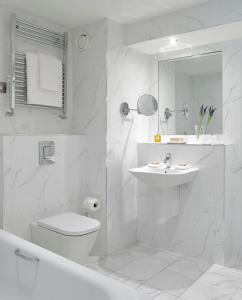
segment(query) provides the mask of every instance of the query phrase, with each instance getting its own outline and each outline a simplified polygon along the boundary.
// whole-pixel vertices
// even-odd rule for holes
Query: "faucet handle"
[[[169,152],[165,154],[165,156],[164,160],[168,160],[171,159],[171,153]]]
[[[166,152],[165,158],[163,160],[164,163],[166,164],[167,168],[170,168],[172,164],[172,156],[170,152],[168,152],[167,154]]]

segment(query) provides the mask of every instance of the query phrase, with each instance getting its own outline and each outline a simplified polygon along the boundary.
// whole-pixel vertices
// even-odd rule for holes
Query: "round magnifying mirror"
[[[155,114],[157,112],[158,108],[158,103],[155,97],[151,95],[147,94],[145,94],[140,97],[139,98],[137,104],[137,109],[138,113],[147,116],[151,116]]]

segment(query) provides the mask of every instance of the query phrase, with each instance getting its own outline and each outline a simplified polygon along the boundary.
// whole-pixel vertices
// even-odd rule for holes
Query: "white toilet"
[[[31,232],[32,242],[40,246],[49,250],[79,263],[84,262],[91,250],[97,237],[100,227],[100,222],[94,219],[77,214],[69,212],[66,213],[43,219],[40,220],[36,223],[31,224]]]

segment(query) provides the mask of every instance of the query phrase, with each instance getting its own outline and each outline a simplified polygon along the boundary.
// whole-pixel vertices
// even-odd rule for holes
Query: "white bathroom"
[[[0,0],[0,300],[112,300],[242,300],[242,148],[242,30],[242,2],[238,0],[115,0],[71,1],[57,0]]]

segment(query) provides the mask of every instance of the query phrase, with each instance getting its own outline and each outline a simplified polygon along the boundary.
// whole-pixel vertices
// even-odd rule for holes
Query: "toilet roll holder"
[[[90,212],[95,212],[99,210],[101,204],[99,200],[91,197],[86,198],[83,202],[83,206],[85,209],[86,210],[85,215],[88,216]]]

